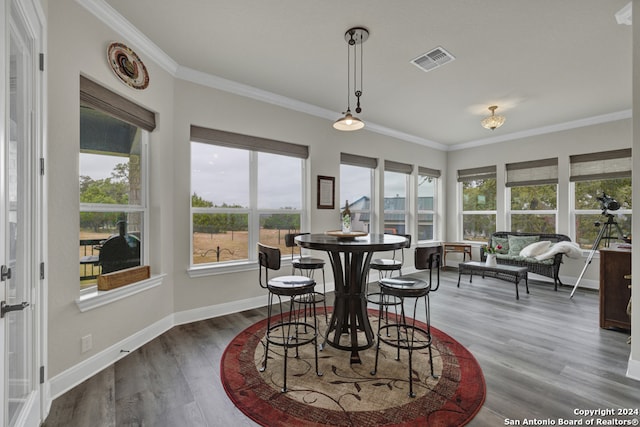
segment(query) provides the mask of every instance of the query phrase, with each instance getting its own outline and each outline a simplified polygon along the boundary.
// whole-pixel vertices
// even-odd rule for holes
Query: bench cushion
[[[531,244],[539,241],[541,236],[522,236],[508,235],[509,245],[509,250],[508,254],[514,256],[519,256],[521,251],[526,247]]]

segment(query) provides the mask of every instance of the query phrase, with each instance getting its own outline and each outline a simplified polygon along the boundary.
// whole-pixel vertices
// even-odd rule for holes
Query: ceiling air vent
[[[455,57],[448,52],[442,47],[438,47],[426,53],[425,53],[410,61],[412,63],[424,71],[427,72],[437,68],[451,61],[455,60]]]

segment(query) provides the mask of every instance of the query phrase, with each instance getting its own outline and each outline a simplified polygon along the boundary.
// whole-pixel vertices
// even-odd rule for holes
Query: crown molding
[[[176,75],[177,78],[204,86],[235,94],[295,111],[305,113],[314,116],[332,121],[336,120],[338,116],[336,112],[307,103],[286,97],[254,87],[216,76],[183,66],[179,66]],[[405,141],[423,145],[440,150],[447,151],[447,146],[439,143],[405,133],[366,121],[365,130]]]
[[[103,0],[76,0],[76,2],[86,9],[106,25],[120,34],[134,46],[138,51],[152,60],[174,77],[180,79],[299,112],[301,112],[333,122],[340,115],[333,111],[220,77],[182,66],[175,61],[113,8]],[[471,141],[454,145],[447,145],[383,126],[367,121],[365,130],[409,142],[444,151],[453,151],[513,140],[521,139],[527,137],[629,118],[631,117],[631,109],[619,112],[607,114],[560,124]],[[631,2],[616,14],[616,18],[628,15],[630,24]]]
[[[130,43],[134,46],[137,53],[141,53],[152,60],[171,75],[175,76],[179,64],[175,61],[113,8],[103,0],[76,0],[76,2],[82,6],[106,25],[120,34]]]
[[[519,132],[512,133],[499,136],[486,138],[455,145],[449,146],[447,151],[454,151],[471,148],[503,142],[512,141],[528,137],[563,131],[578,128],[632,118],[632,109],[621,111],[563,123],[531,129]]]
[[[120,34],[134,46],[136,50],[157,63],[166,71],[173,76],[180,79],[260,101],[328,120],[332,122],[339,116],[336,112],[260,89],[186,67],[180,65],[175,61],[113,8],[103,0],[77,0],[75,1],[86,9],[106,25]],[[376,133],[441,150],[447,151],[447,146],[442,144],[379,125],[366,121],[366,130]]]

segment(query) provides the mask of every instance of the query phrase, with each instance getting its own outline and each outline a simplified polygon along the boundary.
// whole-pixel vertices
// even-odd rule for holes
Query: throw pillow
[[[501,246],[501,248],[500,249],[496,249],[496,253],[501,254],[508,254],[509,252],[509,242],[508,238],[492,237],[491,240],[492,244],[491,242],[492,247],[497,248],[497,246]]]
[[[528,245],[522,249],[519,255],[525,257],[535,257],[542,254],[546,252],[549,247],[550,247],[551,243],[550,241],[540,241]]]
[[[527,246],[531,244],[539,241],[540,236],[522,236],[508,235],[509,245],[509,255],[519,256],[521,251]]]

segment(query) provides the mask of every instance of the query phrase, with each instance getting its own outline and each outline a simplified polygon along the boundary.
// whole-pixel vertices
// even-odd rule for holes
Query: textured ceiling
[[[334,0],[185,0],[175,1],[139,0],[104,0],[178,64],[182,66],[335,112],[335,120],[346,107],[346,54],[345,31],[355,25],[369,28],[370,36],[364,45],[364,81],[361,119],[369,125],[404,133],[428,144],[432,142],[457,147],[513,137],[576,121],[605,120],[629,113],[631,108],[632,26],[617,24],[615,14],[628,4],[629,0],[482,0],[353,0],[349,2]],[[420,70],[409,61],[439,45],[455,56],[456,60],[428,73]],[[493,103],[507,119],[503,127],[491,132],[478,124]]]

